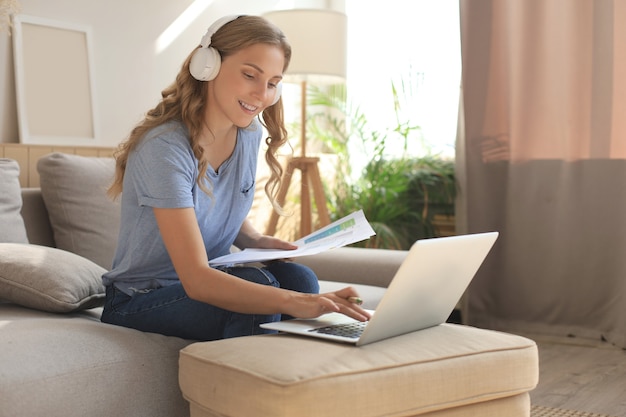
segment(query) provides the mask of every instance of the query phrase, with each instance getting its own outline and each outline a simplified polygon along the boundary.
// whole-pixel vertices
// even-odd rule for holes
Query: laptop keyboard
[[[362,333],[367,323],[368,322],[356,322],[352,323],[347,323],[328,326],[312,329],[309,330],[309,332],[313,332],[332,335],[358,339]]]

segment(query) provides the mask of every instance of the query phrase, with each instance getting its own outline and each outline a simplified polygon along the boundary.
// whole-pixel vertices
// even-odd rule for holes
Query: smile
[[[240,106],[247,110],[251,112],[255,112],[258,108],[257,106],[253,106],[248,104],[241,101],[239,101]]]

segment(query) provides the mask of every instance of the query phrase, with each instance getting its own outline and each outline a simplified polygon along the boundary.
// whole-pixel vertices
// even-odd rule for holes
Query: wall
[[[9,158],[18,162],[20,168],[19,181],[21,187],[40,187],[40,177],[37,168],[37,163],[40,158],[53,152],[61,152],[67,154],[72,154],[90,157],[113,157],[114,148],[96,147],[64,146],[33,145],[19,144],[6,144],[0,143],[0,158]]]
[[[268,10],[293,7],[293,1],[261,0],[131,0],[21,0],[21,14],[90,26],[93,34],[95,92],[97,118],[99,122],[97,146],[114,146],[125,138],[129,131],[148,109],[152,108],[160,98],[160,92],[173,81],[184,59],[199,42],[207,27],[220,16],[231,14],[261,14]],[[0,34],[0,143],[19,143],[14,80],[12,42],[8,33],[4,32]],[[156,41],[172,22],[192,4],[202,6],[197,16],[169,46],[161,52],[156,52]],[[297,7],[313,7],[313,1],[298,1]],[[45,63],[42,63],[41,75],[45,78]],[[59,96],[59,105],[63,105],[63,98]],[[317,2],[321,7],[328,2]]]

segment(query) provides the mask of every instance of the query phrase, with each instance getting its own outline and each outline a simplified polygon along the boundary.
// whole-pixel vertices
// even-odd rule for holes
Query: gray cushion
[[[4,158],[0,158],[0,242],[28,243],[25,225],[20,213],[22,206],[21,190],[19,182],[19,166],[17,162],[13,160]]]
[[[114,202],[105,193],[113,179],[115,166],[114,158],[88,157],[58,153],[53,153],[43,157],[38,161],[37,168],[40,175],[40,184],[43,198],[47,208],[57,247],[82,256],[107,269],[111,267],[117,241],[120,219],[119,200]]]
[[[74,254],[59,249],[36,245],[9,243],[0,243],[0,298],[27,307],[50,312],[69,312],[103,305],[104,298],[104,288],[101,281],[101,277],[105,270],[101,267],[86,259]]]
[[[0,417],[106,417],[111,416],[130,417],[190,417],[190,410],[179,389],[177,376],[179,350],[190,342],[178,338],[100,323],[100,308],[61,315],[37,311],[12,304],[0,303],[0,316],[2,323],[0,334]]]

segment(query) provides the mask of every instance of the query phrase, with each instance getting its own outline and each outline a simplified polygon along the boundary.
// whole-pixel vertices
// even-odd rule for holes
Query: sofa
[[[113,159],[53,153],[40,158],[37,168],[41,178],[41,188],[20,188],[17,179],[19,167],[15,161],[0,158],[0,417],[63,416],[208,416],[351,415],[320,411],[312,414],[300,408],[301,392],[303,381],[320,381],[319,368],[306,377],[295,363],[284,371],[297,373],[295,384],[281,384],[280,394],[265,400],[277,406],[263,411],[238,397],[253,398],[244,390],[276,385],[266,369],[257,369],[259,352],[288,348],[291,354],[319,352],[318,359],[326,363],[325,353],[334,358],[345,347],[328,342],[312,342],[283,335],[255,336],[205,343],[158,335],[101,323],[99,319],[105,293],[99,277],[111,264],[119,221],[119,208],[103,192],[113,172]],[[372,362],[382,358],[375,349],[391,352],[399,348],[394,340],[369,350],[350,347],[345,360],[359,362],[349,374],[371,386],[386,377],[390,395],[398,382],[409,393],[378,407],[375,415],[360,411],[359,415],[490,416],[528,416],[530,391],[537,384],[538,370],[536,346],[530,339],[459,325],[453,325],[418,335],[420,342],[402,338],[407,355],[385,355],[386,367],[375,366],[381,374],[373,374]],[[406,254],[402,251],[343,248],[297,260],[316,270],[323,292],[350,284],[358,288],[367,308],[374,308]],[[423,398],[411,394],[411,385],[418,379],[420,391],[433,386],[433,374],[437,380],[450,375],[446,390]],[[494,374],[482,379],[490,383],[463,388],[487,362],[493,364]],[[323,378],[338,390],[346,373],[328,365]],[[447,347],[428,347],[415,349],[415,344],[431,341],[458,340]],[[280,372],[281,356],[277,356],[271,372]],[[316,392],[313,385],[305,388],[308,393]],[[421,356],[405,363],[411,355]],[[360,354],[371,356],[366,362]]]

